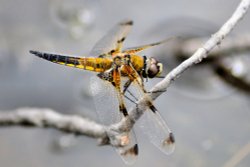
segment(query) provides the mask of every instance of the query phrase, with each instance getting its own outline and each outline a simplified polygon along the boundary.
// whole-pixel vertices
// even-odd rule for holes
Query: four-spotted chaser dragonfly
[[[94,98],[97,113],[102,123],[108,125],[112,124],[121,120],[121,118],[129,115],[127,108],[127,99],[135,103],[136,100],[142,96],[149,97],[147,92],[144,87],[144,79],[159,77],[164,66],[155,59],[155,58],[137,55],[139,52],[143,50],[166,42],[166,40],[159,42],[141,46],[126,49],[122,50],[123,43],[133,24],[133,21],[125,21],[118,24],[105,35],[94,47],[90,53],[90,57],[74,57],[36,51],[31,51],[29,52],[39,57],[57,64],[65,65],[71,67],[82,69],[99,73],[91,81],[91,87]],[[151,98],[148,98],[148,109],[143,115],[141,122],[143,130],[153,144],[166,154],[172,153],[174,149],[174,137],[171,131],[154,106]],[[133,130],[132,131],[123,133],[120,137],[120,142],[114,142],[109,134],[108,134],[110,142],[114,147],[125,162],[126,163],[130,164],[134,162],[138,154],[138,145]],[[137,97],[133,94],[138,94]]]

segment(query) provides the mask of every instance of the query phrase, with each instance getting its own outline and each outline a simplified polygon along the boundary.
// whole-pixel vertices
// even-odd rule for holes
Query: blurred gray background
[[[125,43],[127,47],[158,41],[173,35],[209,36],[219,28],[232,14],[239,2],[235,0],[189,0],[181,1],[159,0],[129,0],[125,1],[81,0],[0,0],[0,112],[7,112],[22,108],[50,108],[64,114],[77,114],[96,119],[93,103],[89,90],[89,80],[93,73],[57,65],[41,60],[28,53],[30,49],[81,56],[87,56],[93,45],[116,23],[127,18],[134,20],[134,27]],[[174,83],[170,87],[166,93],[156,100],[155,104],[174,132],[176,139],[176,149],[174,153],[168,156],[162,153],[150,143],[140,131],[136,129],[140,150],[140,154],[135,166],[148,166],[161,167],[165,166],[178,167],[186,166],[195,167],[222,166],[245,145],[249,143],[250,133],[250,110],[249,95],[239,91],[225,83],[208,68],[201,66],[190,69]],[[126,166],[111,147],[99,147],[96,140],[82,136],[75,136],[63,133],[53,129],[24,128],[20,127],[6,127],[0,129],[0,167],[55,167],[110,166]],[[157,57],[165,63],[165,73],[176,65],[164,52],[167,44],[142,52],[147,55]],[[232,33],[239,34],[249,31],[250,21],[249,12],[244,19]],[[245,167],[250,165],[250,155],[240,162],[238,166]],[[146,83],[148,89],[160,80],[156,79]]]

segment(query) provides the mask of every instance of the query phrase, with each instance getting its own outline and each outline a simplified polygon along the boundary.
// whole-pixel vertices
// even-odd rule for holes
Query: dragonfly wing
[[[149,44],[135,47],[125,49],[123,52],[129,54],[134,54],[144,50],[152,47],[155,46],[168,42],[168,41],[173,39],[177,37],[171,37],[169,38],[168,38],[162,41]]]
[[[122,119],[123,115],[119,110],[119,103],[117,97],[117,92],[114,86],[109,82],[101,79],[97,77],[92,77],[91,80],[90,86],[93,96],[97,114],[99,119],[101,123],[107,126],[111,125],[118,122]],[[119,134],[119,140],[120,138],[122,144],[118,146],[112,139],[112,135],[108,134],[111,143],[114,147],[116,151],[124,161],[127,164],[132,164],[136,161],[138,153],[138,147],[136,137],[133,130],[129,131],[131,132],[125,132],[121,134]]]
[[[125,163],[130,165],[134,163],[137,159],[139,151],[138,148],[137,140],[133,128],[131,131],[127,133],[121,134],[121,139],[126,142],[127,140],[128,142],[129,143],[122,147],[114,147],[117,153],[118,153]]]
[[[140,122],[140,127],[151,142],[152,143],[163,152],[166,154],[170,154],[174,151],[175,147],[175,140],[173,134],[169,128],[166,123],[158,112],[153,112],[150,110],[146,110],[139,122]]]
[[[173,134],[163,118],[162,117],[158,111],[154,111],[154,112],[148,109],[147,109],[139,120],[138,122],[140,127],[144,133],[154,145],[166,154],[170,154],[174,151],[175,145],[175,140]],[[146,95],[142,90],[141,86],[137,83],[133,82],[126,93],[130,98],[137,100]]]
[[[91,81],[90,86],[94,100],[95,105],[97,114],[98,117],[100,122],[105,125],[110,125],[114,123],[118,122],[121,120],[122,116],[119,111],[118,108],[119,107],[117,97],[117,93],[113,85],[109,82],[101,79],[95,76],[93,76],[92,78],[91,76]]]
[[[91,56],[101,56],[99,55],[105,56],[110,55],[110,53],[113,49],[113,51],[120,50],[122,44],[130,30],[133,24],[134,23],[130,20],[126,21],[124,21],[118,24],[114,27],[103,37],[99,40],[93,48],[90,53]]]

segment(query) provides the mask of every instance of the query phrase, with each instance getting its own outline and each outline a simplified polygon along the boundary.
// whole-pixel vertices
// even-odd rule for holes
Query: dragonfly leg
[[[126,97],[125,93],[128,92],[137,102],[138,100],[137,96],[136,98],[135,95],[133,93],[128,90],[129,85],[130,86],[133,81],[131,78],[124,84],[123,95]],[[134,103],[135,103],[135,102],[134,101]]]
[[[138,105],[136,102],[129,97],[127,95],[123,94],[126,99],[135,104]]]
[[[166,89],[164,90],[152,91],[146,92],[149,93],[153,93],[151,94],[158,93],[162,93],[168,91]]]
[[[112,83],[116,90],[117,90],[117,94],[119,103],[119,109],[121,113],[125,116],[129,115],[128,114],[124,101],[123,94],[121,91],[121,76],[120,72],[118,68],[117,68],[113,70],[112,71]]]
[[[127,109],[126,109],[123,97],[123,93],[121,91],[121,76],[120,72],[118,68],[115,68],[107,72],[99,73],[97,76],[101,79],[105,80],[111,83],[115,88],[117,93],[117,97],[119,102],[119,111],[125,116],[129,115],[128,114]]]
[[[124,65],[123,71],[125,71],[128,76],[129,77],[131,82],[135,82],[139,88],[141,90],[142,94],[147,96],[147,93],[149,93],[145,90],[144,85],[142,81],[141,77],[134,68],[130,65],[126,65],[125,67]],[[148,107],[152,110],[151,111],[155,113],[157,110],[155,106],[153,104],[152,100],[149,98],[147,102],[148,103]]]
[[[123,94],[125,94],[125,93],[130,85],[131,85],[132,81],[130,78],[124,85]]]

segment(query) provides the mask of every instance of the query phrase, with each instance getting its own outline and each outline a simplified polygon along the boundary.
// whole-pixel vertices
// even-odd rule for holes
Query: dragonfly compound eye
[[[160,75],[160,74],[162,71],[162,65],[161,63],[157,63],[159,62],[154,58],[150,58],[150,63],[147,65],[149,66],[147,72],[148,77],[150,78],[154,78],[156,76]]]
[[[159,69],[156,64],[151,64],[148,70],[148,76],[149,78],[153,78],[159,73]]]

